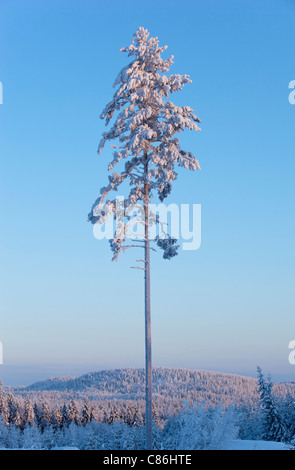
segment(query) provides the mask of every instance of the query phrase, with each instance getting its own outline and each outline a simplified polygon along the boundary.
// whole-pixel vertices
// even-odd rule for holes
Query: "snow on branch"
[[[109,194],[116,191],[128,181],[129,193],[126,197],[120,230],[120,236],[116,236],[110,245],[116,259],[126,241],[127,225],[124,221],[127,208],[133,204],[145,206],[156,196],[162,201],[171,193],[173,183],[177,177],[176,166],[182,167],[192,171],[200,170],[199,162],[193,154],[182,149],[177,134],[186,130],[199,131],[200,120],[189,106],[176,106],[169,100],[169,96],[191,82],[189,75],[166,75],[173,63],[173,55],[166,59],[162,57],[168,46],[160,46],[158,37],[151,37],[146,29],[140,26],[134,35],[130,45],[120,50],[133,59],[118,74],[113,85],[116,90],[112,99],[105,107],[100,116],[104,120],[107,126],[112,118],[113,124],[108,131],[104,132],[98,147],[99,155],[108,141],[113,145],[113,157],[108,166],[110,173],[108,185],[102,188],[99,196],[91,208],[88,219],[92,224],[105,222],[116,210],[115,199],[109,199]],[[164,257],[168,259],[175,255],[176,245],[172,239],[167,239],[167,245],[160,247],[164,249]],[[122,164],[125,159],[124,169],[114,173],[115,166]],[[145,197],[144,185],[148,187],[148,201]],[[109,205],[106,210],[103,205]]]

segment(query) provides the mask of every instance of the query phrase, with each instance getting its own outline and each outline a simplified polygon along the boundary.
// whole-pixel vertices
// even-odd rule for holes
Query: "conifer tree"
[[[27,426],[32,426],[35,421],[35,418],[33,406],[31,400],[27,396],[25,403],[23,412],[21,417],[22,425],[22,429],[23,429]]]
[[[3,423],[8,426],[9,422],[9,415],[7,398],[2,381],[0,378],[0,417]]]
[[[40,425],[40,417],[41,413],[38,405],[35,401],[33,408],[35,419],[35,423],[37,426],[38,428]]]
[[[258,380],[258,389],[260,396],[260,401],[264,419],[263,422],[263,439],[273,441],[285,441],[287,433],[276,405],[272,392],[273,384],[270,378],[266,381],[265,381],[261,368],[257,366]]]
[[[67,403],[64,403],[61,409],[61,424],[62,428],[64,428],[68,427],[70,423],[68,413],[68,408],[66,404]]]
[[[286,441],[289,442],[293,441],[295,438],[295,399],[293,395],[292,396],[289,390],[287,394],[287,395],[282,405],[281,409],[281,413],[283,422],[286,429]]]
[[[115,214],[116,230],[110,244],[113,254],[113,260],[117,260],[120,252],[132,247],[141,247],[144,251],[144,259],[137,260],[144,264],[135,268],[144,270],[145,300],[145,346],[146,394],[146,449],[152,449],[152,378],[151,333],[150,276],[151,225],[158,223],[158,218],[150,211],[150,201],[157,195],[162,202],[169,194],[177,175],[175,167],[180,166],[194,171],[200,168],[198,161],[190,152],[182,149],[176,134],[187,129],[196,131],[200,130],[198,124],[200,120],[189,106],[176,106],[169,99],[170,94],[180,90],[191,81],[188,75],[173,74],[169,76],[165,74],[173,64],[173,56],[166,60],[161,57],[167,46],[160,47],[158,37],[149,37],[149,32],[140,26],[136,32],[130,46],[120,49],[134,59],[121,70],[114,84],[117,89],[112,99],[102,112],[101,117],[108,124],[116,112],[115,121],[109,131],[104,132],[98,148],[99,154],[107,141],[116,141],[113,158],[108,167],[110,172],[108,185],[101,189],[100,195],[93,205],[88,217],[89,222],[105,224],[109,216]],[[177,254],[176,240],[167,234],[163,238],[162,234],[153,239],[164,252],[163,257],[168,260]],[[131,188],[129,193],[123,202],[110,198],[110,193],[117,191],[120,185],[128,182]],[[128,242],[128,234],[135,224],[143,229],[143,244]],[[124,160],[125,164],[118,173],[112,170]],[[135,208],[138,212],[136,221],[130,220]]]
[[[57,405],[51,412],[50,422],[54,430],[57,431],[62,428],[62,416],[60,408]]]
[[[10,393],[9,392],[7,406],[8,404],[8,419],[9,425],[20,426],[21,422],[20,417],[20,408],[18,400],[14,397],[12,393]]]
[[[110,423],[117,422],[120,420],[120,415],[119,410],[116,404],[114,404],[111,409],[110,414]]]
[[[41,404],[40,412],[39,413],[39,425],[42,433],[50,424],[51,420],[51,414],[49,406],[47,402],[46,401],[42,401]]]
[[[72,398],[68,408],[68,422],[70,423],[79,424],[79,415],[77,405],[73,397]]]
[[[84,402],[81,415],[81,424],[84,426],[93,420],[93,416],[91,412],[92,411],[90,407],[89,401],[86,397],[84,400]]]

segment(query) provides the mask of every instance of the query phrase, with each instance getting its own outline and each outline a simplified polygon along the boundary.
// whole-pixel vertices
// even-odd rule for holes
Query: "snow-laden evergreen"
[[[65,427],[56,430],[50,423],[43,429],[37,426],[27,426],[22,430],[13,425],[7,426],[0,420],[0,448],[41,449],[47,450],[57,447],[69,447],[84,450],[140,450],[145,448],[145,435],[143,425],[137,426],[130,426],[119,421],[108,424],[98,423],[94,420],[83,425],[72,423]],[[153,434],[153,448],[158,449],[202,449],[206,450],[222,448],[232,439],[236,439],[237,431],[231,411],[222,409],[221,407],[213,409],[201,407],[194,407],[183,411],[178,417],[168,420],[164,429],[155,427]]]
[[[113,158],[108,167],[110,172],[108,185],[103,187],[88,216],[88,220],[94,224],[104,224],[111,215],[115,214],[116,228],[113,237],[109,240],[113,255],[113,260],[117,260],[120,251],[134,246],[144,248],[144,258],[136,261],[144,264],[133,268],[144,270],[145,304],[145,359],[146,381],[146,415],[147,449],[152,449],[152,373],[151,328],[150,274],[150,232],[151,226],[159,224],[165,239],[164,243],[158,241],[158,246],[164,250],[164,258],[169,259],[177,254],[177,247],[175,239],[168,237],[159,218],[150,211],[151,199],[157,194],[161,201],[171,192],[172,182],[178,177],[174,167],[179,166],[195,171],[200,168],[198,161],[191,152],[182,149],[177,134],[187,129],[196,131],[200,130],[198,124],[200,120],[189,106],[176,106],[169,99],[171,94],[182,89],[184,85],[191,82],[189,76],[176,74],[166,75],[173,62],[173,55],[168,59],[163,59],[162,54],[168,46],[160,47],[158,37],[149,37],[148,31],[141,26],[136,32],[130,45],[120,50],[132,57],[132,61],[120,71],[114,83],[117,88],[112,100],[108,103],[101,115],[108,125],[111,119],[115,119],[110,129],[104,133],[98,148],[99,154],[107,141],[114,141]],[[123,200],[119,202],[110,195],[127,181],[131,189]],[[142,227],[142,244],[129,243],[135,231],[129,232],[130,227]],[[120,165],[118,171],[113,171],[121,161],[125,161],[124,168]],[[135,220],[130,220],[133,215],[137,211]]]
[[[226,410],[221,406],[213,408],[207,408],[203,406],[186,406],[179,415],[173,418],[169,419],[163,431],[162,444],[163,448],[169,450],[221,450],[227,445],[229,441],[236,438],[238,434],[238,430],[236,416],[231,406]]]
[[[273,388],[273,384],[270,378],[266,382],[263,376],[261,368],[257,366],[260,399],[263,415],[263,433],[262,438],[266,440],[275,441],[283,441],[288,438],[288,434],[287,430],[284,425],[273,396],[272,390]]]
[[[117,219],[116,232],[111,244],[113,259],[117,259],[121,250],[131,246],[127,241],[128,230],[131,224],[127,212],[130,207],[138,209],[137,223],[144,225],[141,209],[145,199],[144,187],[147,183],[149,203],[156,194],[162,201],[171,191],[173,183],[177,177],[176,167],[180,166],[193,171],[200,169],[199,163],[192,153],[181,148],[180,141],[176,135],[186,129],[198,131],[200,120],[189,106],[176,106],[168,99],[171,94],[180,90],[191,81],[188,75],[166,74],[173,63],[173,56],[163,60],[162,55],[168,46],[160,47],[158,37],[150,37],[146,29],[139,27],[130,45],[120,50],[132,58],[132,61],[120,71],[113,86],[117,88],[112,100],[105,107],[101,115],[107,125],[114,116],[114,121],[110,129],[104,133],[98,148],[99,155],[108,141],[114,141],[113,157],[108,167],[110,172],[108,184],[101,189],[100,194],[94,203],[88,217],[91,223],[106,223],[109,216],[122,209]],[[126,180],[131,188],[124,200],[122,207],[118,207],[118,201],[110,195],[117,190]],[[156,222],[151,213],[149,223]],[[120,170],[112,171],[121,162]]]

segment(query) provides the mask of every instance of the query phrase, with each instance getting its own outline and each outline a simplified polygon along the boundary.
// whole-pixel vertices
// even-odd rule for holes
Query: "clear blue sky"
[[[95,152],[105,125],[98,116],[113,94],[112,82],[129,59],[118,50],[128,45],[138,25],[147,28],[175,57],[172,73],[188,73],[194,81],[174,98],[175,103],[191,106],[202,121],[200,133],[184,134],[182,142],[199,160],[203,171],[197,173],[181,172],[168,201],[178,203],[200,203],[202,207],[202,246],[197,252],[181,251],[176,259],[164,261],[159,253],[152,256],[152,325],[154,365],[194,368],[255,375],[257,364],[276,378],[294,378],[295,367],[288,364],[288,343],[295,338],[294,303],[294,142],[295,106],[288,102],[288,83],[294,79],[295,5],[292,0],[254,0],[134,1],[0,0],[0,80],[3,84],[3,102],[0,106],[0,206],[1,210],[0,339],[3,343],[4,361],[0,371],[7,383],[24,383],[41,376],[73,373],[90,370],[144,365],[144,331],[143,282],[141,272],[130,268],[137,254],[122,255],[118,263],[112,263],[108,243],[94,239],[87,217],[91,205],[107,180],[107,164],[112,152],[108,146],[99,157]]]

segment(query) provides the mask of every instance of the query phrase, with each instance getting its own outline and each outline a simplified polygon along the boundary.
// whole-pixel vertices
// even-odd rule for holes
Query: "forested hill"
[[[208,405],[216,405],[220,403],[227,405],[234,402],[238,405],[257,401],[257,379],[237,375],[206,371],[170,368],[153,368],[153,389],[154,397],[165,400],[169,398],[175,401],[186,401],[200,403],[204,402]],[[144,391],[145,374],[143,369],[128,368],[130,369],[103,370],[96,372],[91,372],[78,377],[67,377],[53,378],[35,383],[30,386],[15,389],[14,393],[21,395],[40,395],[73,396],[78,399],[86,396],[90,399],[144,399]],[[295,389],[295,384],[276,384],[273,391],[280,395],[285,395],[288,389]]]

